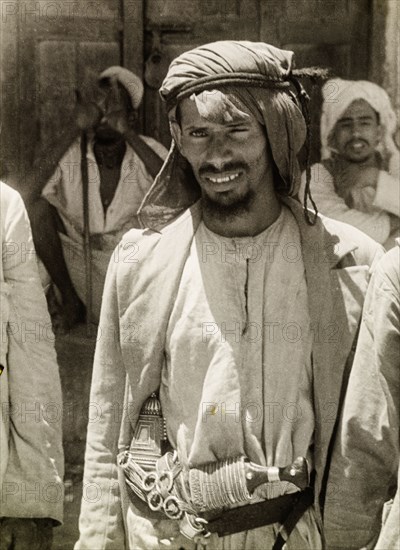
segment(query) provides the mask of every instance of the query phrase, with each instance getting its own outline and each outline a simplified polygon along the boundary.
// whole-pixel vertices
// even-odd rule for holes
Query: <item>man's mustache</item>
[[[217,175],[225,172],[244,171],[248,170],[249,167],[247,163],[241,162],[228,162],[221,167],[217,167],[210,163],[203,163],[199,169],[199,176],[203,176],[206,174],[213,174]]]

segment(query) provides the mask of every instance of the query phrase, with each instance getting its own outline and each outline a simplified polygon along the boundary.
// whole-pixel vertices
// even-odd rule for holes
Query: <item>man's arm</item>
[[[51,323],[37,269],[35,252],[25,207],[18,193],[1,185],[2,240],[4,279],[10,289],[8,300],[9,316],[7,327],[8,351],[6,364],[9,392],[9,403],[2,403],[2,413],[9,418],[9,455],[3,481],[0,516],[9,520],[2,519],[1,529],[5,537],[11,528],[17,528],[13,536],[21,536],[21,523],[17,518],[24,518],[32,524],[32,518],[46,530],[55,522],[62,522],[63,491],[62,408],[62,396]],[[33,538],[26,541],[27,546],[35,548]]]
[[[394,177],[386,171],[373,167],[359,167],[356,165],[352,171],[352,178],[344,182],[345,187],[349,190],[349,194],[354,197],[358,195],[362,198],[366,197],[365,204],[366,208],[360,208],[358,201],[354,202],[355,207],[365,212],[370,212],[374,209],[384,210],[397,217],[400,217],[400,181],[398,177]]]
[[[371,237],[378,242],[382,244],[386,241],[389,236],[391,229],[389,214],[383,211],[381,212],[377,211],[369,213],[362,212],[356,209],[347,207],[345,200],[338,195],[335,190],[332,176],[325,168],[322,164],[317,164],[312,167],[311,174],[311,182],[310,186],[312,195],[319,211],[326,216],[347,223],[356,227]],[[300,193],[301,199],[304,193],[305,177],[305,173],[302,176],[302,185]]]
[[[83,487],[83,494],[79,525],[80,529],[80,537],[75,546],[75,550],[91,550],[95,548],[111,550],[124,550],[125,544],[120,491],[118,481],[117,459],[122,410],[124,399],[126,373],[123,361],[120,342],[118,297],[116,285],[118,262],[112,256],[109,266],[104,288],[97,342],[94,360],[90,401],[93,409],[97,411],[95,419],[88,426]]]
[[[400,181],[398,178],[391,176],[388,172],[380,171],[378,178],[375,197],[373,203],[374,206],[390,213],[400,218]]]
[[[367,294],[358,343],[348,387],[331,465],[325,509],[325,529],[329,548],[352,549],[365,547],[372,548],[379,534],[383,504],[392,496],[397,484],[396,479],[399,462],[399,402],[400,394],[399,373],[400,321],[400,251],[397,246],[381,260],[373,274]]]

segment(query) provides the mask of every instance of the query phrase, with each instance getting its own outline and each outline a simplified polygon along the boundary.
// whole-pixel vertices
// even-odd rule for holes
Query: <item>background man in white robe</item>
[[[68,134],[50,155],[55,157],[59,146],[63,150],[60,158],[56,158],[47,181],[40,177],[30,185],[27,202],[35,244],[40,258],[61,295],[61,305],[57,319],[56,328],[65,329],[84,319],[88,298],[84,245],[86,224],[90,235],[91,275],[91,319],[98,323],[102,293],[106,271],[112,252],[122,236],[127,230],[138,225],[136,213],[167,153],[164,147],[152,138],[138,135],[134,129],[137,111],[143,96],[143,86],[140,79],[125,68],[116,66],[104,70],[95,82],[90,82],[79,96],[75,119],[69,122]],[[87,173],[87,221],[85,221],[83,191],[82,156],[85,162]],[[83,133],[79,138],[79,130],[84,131],[87,142],[82,151]]]
[[[0,192],[1,220],[0,229],[2,261],[0,267],[1,329],[0,353],[1,372],[0,379],[0,543],[1,550],[13,550],[27,548],[34,550],[51,550],[53,526],[60,524],[63,518],[63,472],[64,466],[62,444],[62,395],[51,322],[37,267],[37,262],[27,213],[19,193],[0,181]]]
[[[394,238],[399,236],[400,220],[400,177],[399,166],[400,154],[394,142],[393,135],[397,129],[397,118],[386,92],[376,84],[366,81],[348,81],[340,79],[331,79],[323,86],[323,101],[321,120],[321,162],[312,166],[311,191],[320,212],[327,216],[353,225],[389,249],[394,245]],[[306,175],[304,172],[302,192],[305,186]]]

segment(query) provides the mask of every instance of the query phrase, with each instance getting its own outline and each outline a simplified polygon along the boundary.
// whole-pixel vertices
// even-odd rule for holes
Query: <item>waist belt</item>
[[[223,536],[276,523],[282,524],[272,550],[281,550],[298,521],[313,501],[313,491],[309,485],[309,475],[307,462],[304,457],[299,457],[290,465],[283,467],[270,466],[266,467],[252,463],[244,456],[235,457],[190,468],[180,463],[177,451],[161,454],[163,426],[162,414],[155,414],[160,407],[156,396],[152,395],[146,402],[137,424],[130,448],[120,452],[116,460],[124,473],[129,495],[134,502],[136,496],[147,505],[150,511],[162,514],[170,519],[179,521],[179,531],[186,537],[192,540],[206,539],[213,533]],[[254,504],[249,504],[256,488],[264,483],[272,483],[284,480],[298,487],[300,491]],[[151,445],[143,445],[142,430],[146,428],[145,434],[149,433],[149,426],[152,427]],[[235,508],[229,508],[240,503],[243,504]]]
[[[272,550],[280,550],[284,545],[291,532],[304,513],[313,503],[314,497],[313,489],[309,487],[303,491],[285,495],[258,503],[238,507],[224,512],[216,516],[208,518],[207,528],[209,532],[216,533],[221,537],[275,523],[281,523],[282,525]]]

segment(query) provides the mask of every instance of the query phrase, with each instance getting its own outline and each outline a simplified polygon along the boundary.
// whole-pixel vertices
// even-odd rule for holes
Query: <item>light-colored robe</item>
[[[286,466],[299,456],[307,457],[312,470],[311,446],[314,428],[312,397],[311,338],[306,287],[298,227],[290,211],[285,206],[274,223],[255,237],[226,238],[213,233],[201,221],[192,243],[168,326],[166,341],[166,359],[162,374],[160,397],[171,445],[194,466],[221,460],[227,457],[244,455],[257,464],[273,466]],[[277,524],[220,538],[215,534],[206,544],[214,550],[225,548],[241,550],[272,546],[279,528]],[[298,523],[289,540],[288,548],[321,548],[320,535],[314,517],[314,510],[310,510]],[[252,503],[265,499],[270,499],[299,490],[288,482],[275,482],[261,485],[253,496]],[[135,539],[130,538],[130,547],[152,548],[154,543],[148,535],[139,537],[135,529]],[[178,547],[191,548],[192,544],[181,537],[173,543]],[[291,300],[284,299],[289,293]]]
[[[138,227],[137,212],[144,197],[154,182],[144,163],[128,144],[121,166],[119,182],[111,202],[105,212],[102,204],[100,190],[100,173],[93,150],[93,142],[89,140],[87,154],[89,215],[89,228],[91,237],[92,305],[93,320],[97,322],[99,318],[103,288],[108,264],[113,251],[126,231],[133,227]],[[74,287],[83,303],[87,304],[85,259],[84,248],[84,223],[83,210],[80,138],[71,145],[59,163],[54,173],[43,189],[42,196],[57,209],[66,229],[66,233],[59,233],[69,274]],[[162,159],[166,158],[167,152],[163,145],[148,136],[140,136]],[[49,282],[43,263],[40,267],[43,283]]]
[[[127,506],[123,480],[119,485],[116,458],[119,449],[129,444],[143,401],[159,388],[165,355],[168,324],[195,232],[201,219],[201,209],[198,203],[160,231],[132,230],[126,235],[110,264],[105,289],[94,366],[91,402],[97,402],[101,414],[97,421],[89,425],[85,464],[84,491],[80,521],[80,538],[75,549],[128,549],[124,528],[124,520],[139,531],[148,530],[150,536],[161,529],[166,537],[178,530],[174,521],[152,519],[145,507]],[[382,254],[380,246],[353,228],[330,220],[319,221],[316,226],[307,226],[300,203],[287,198],[287,204],[295,217],[300,233],[302,259],[304,263],[311,326],[314,332],[312,352],[313,364],[313,398],[315,421],[314,444],[314,465],[316,472],[316,494],[315,507],[319,526],[322,520],[319,506],[328,451],[340,400],[344,369],[351,351],[372,263]],[[128,373],[130,394],[129,423],[121,429],[121,409],[124,397],[126,371]],[[85,495],[85,487],[91,487],[91,499]]]
[[[400,191],[399,176],[390,174],[384,170],[380,170],[376,189],[373,190],[373,196],[369,201],[371,208],[367,210],[364,206],[366,196],[371,190],[370,186],[361,191],[353,189],[352,195],[354,200],[354,206],[350,208],[336,190],[333,176],[321,162],[311,166],[311,176],[310,187],[311,193],[320,213],[336,220],[350,224],[362,231],[375,240],[388,248],[390,247],[386,244],[390,242],[391,229],[390,214],[400,217]],[[299,196],[304,197],[306,176],[305,171],[302,175],[302,183]]]
[[[399,482],[398,473],[400,454],[399,438],[400,434],[400,248],[396,245],[378,264],[371,280],[366,299],[354,363],[350,378],[340,426],[334,448],[326,504],[327,519],[326,523],[327,539],[331,548],[349,549],[374,548],[380,530],[384,503],[393,497]],[[397,494],[394,506],[383,528],[377,550],[392,550],[400,548],[399,494]]]
[[[0,517],[39,518],[51,518],[60,523],[63,519],[63,505],[62,395],[52,328],[45,297],[41,286],[29,221],[22,199],[17,192],[0,182],[1,222],[0,226],[2,260],[0,277],[1,319],[1,364],[5,367],[0,379],[1,408],[0,413],[1,480]]]

